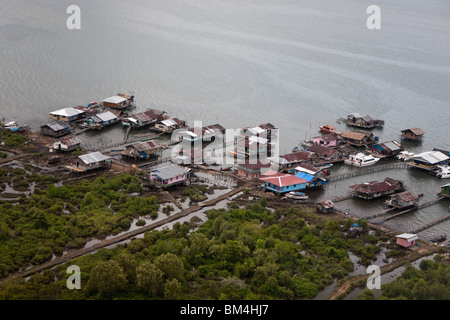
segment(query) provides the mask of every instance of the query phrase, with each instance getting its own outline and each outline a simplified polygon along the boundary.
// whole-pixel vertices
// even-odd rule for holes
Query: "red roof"
[[[289,174],[282,174],[284,175],[266,176],[264,178],[260,178],[260,180],[280,187],[284,187],[292,185],[307,183],[308,181]]]

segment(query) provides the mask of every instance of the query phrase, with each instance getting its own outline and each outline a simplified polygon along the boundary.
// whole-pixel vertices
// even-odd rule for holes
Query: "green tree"
[[[136,260],[133,255],[127,252],[122,252],[116,259],[120,266],[123,270],[126,276],[129,283],[134,283],[136,279],[136,270],[137,264]]]
[[[112,260],[101,262],[94,267],[91,272],[91,275],[88,281],[87,287],[89,291],[91,290],[98,291],[100,294],[108,297],[118,292],[123,289],[127,283],[127,280],[122,268],[120,266],[118,262]]]
[[[173,280],[167,280],[165,284],[164,285],[164,298],[167,300],[177,300],[181,299],[182,293],[182,286],[180,282],[176,279],[171,279]]]
[[[152,263],[148,261],[145,261],[137,267],[136,273],[137,285],[139,289],[151,296],[156,296],[160,291],[162,287],[163,281],[163,272],[159,269]]]
[[[155,259],[154,263],[156,267],[162,271],[165,277],[171,280],[175,278],[180,280],[183,279],[184,267],[183,263],[179,257],[171,253],[167,253],[159,256]]]

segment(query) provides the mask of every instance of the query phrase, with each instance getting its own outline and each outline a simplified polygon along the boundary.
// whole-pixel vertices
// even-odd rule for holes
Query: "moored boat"
[[[380,159],[375,157],[370,154],[361,152],[355,155],[350,155],[349,158],[344,161],[344,163],[348,165],[352,165],[358,167],[363,167],[373,165],[377,163]]]
[[[334,133],[338,134],[338,132],[336,132],[336,128],[330,125],[326,124],[322,126],[319,126],[320,130],[321,131],[327,133]]]
[[[438,170],[436,172],[436,177],[443,179],[450,178],[450,166],[446,165],[444,166],[438,166]]]
[[[406,151],[402,151],[395,157],[398,159],[402,161],[406,161],[410,159],[413,155],[414,157],[414,153]]]
[[[22,132],[28,130],[28,125],[26,124],[22,125],[14,121],[10,122],[9,122],[4,125],[4,129],[8,130],[12,132]]]
[[[290,198],[296,200],[307,200],[308,198],[308,197],[305,193],[301,192],[290,192],[285,196],[288,198]]]

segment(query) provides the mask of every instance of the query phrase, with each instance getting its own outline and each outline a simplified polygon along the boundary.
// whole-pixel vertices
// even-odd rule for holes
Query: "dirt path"
[[[245,190],[249,186],[246,184],[214,199],[205,202],[200,205],[193,206],[174,215],[157,222],[113,238],[99,243],[91,247],[72,251],[63,256],[21,272],[12,275],[7,278],[0,280],[0,286],[15,279],[26,277],[36,273],[53,267],[80,256],[82,256],[100,249],[123,241],[159,227],[171,222],[177,220],[201,209],[205,207],[212,206],[219,202]]]
[[[424,248],[416,251],[408,258],[404,258],[397,261],[391,263],[380,268],[381,275],[387,273],[407,263],[408,262],[412,262],[426,256],[428,256],[438,252],[441,247],[430,247],[424,244]],[[327,300],[335,300],[344,298],[349,292],[353,288],[358,285],[361,280],[368,278],[372,274],[364,274],[351,279],[346,281],[340,286],[334,289],[332,293],[327,297]]]

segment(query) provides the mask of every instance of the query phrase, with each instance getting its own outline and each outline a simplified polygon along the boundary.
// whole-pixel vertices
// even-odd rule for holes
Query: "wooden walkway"
[[[354,193],[353,192],[349,192],[348,194],[340,196],[337,196],[330,199],[331,201],[335,203],[341,201],[347,200],[352,198],[354,195]]]
[[[439,198],[429,201],[418,206],[415,206],[406,210],[402,211],[391,216],[386,217],[386,218],[375,221],[372,221],[372,223],[376,224],[380,224],[386,221],[390,220],[406,213],[422,209],[433,205],[445,198],[443,197],[439,197]],[[369,219],[367,216],[366,219]]]
[[[397,169],[406,169],[410,166],[404,163],[396,163],[394,164],[381,165],[379,166],[375,165],[367,168],[361,168],[357,170],[350,172],[329,177],[327,182],[334,182],[354,177],[383,171]]]
[[[96,251],[102,248],[110,246],[119,243],[143,233],[147,232],[171,222],[179,219],[208,206],[212,206],[219,202],[239,193],[243,191],[251,185],[249,184],[244,184],[244,185],[216,198],[209,200],[201,204],[190,207],[180,212],[162,220],[113,238],[98,243],[91,247],[72,251],[65,255],[26,270],[12,275],[7,278],[0,280],[0,285],[16,279],[26,277],[61,264],[73,259]]]
[[[431,227],[442,222],[447,220],[450,219],[450,214],[449,214],[442,217],[432,221],[428,223],[417,228],[411,230],[406,233],[410,233],[414,234]]]

